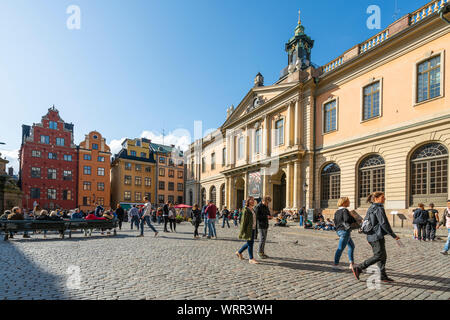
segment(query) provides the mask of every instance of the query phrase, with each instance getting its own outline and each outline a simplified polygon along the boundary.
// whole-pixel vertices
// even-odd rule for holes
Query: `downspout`
[[[312,167],[313,175],[312,173],[313,179],[312,185],[313,201],[313,207],[315,206],[316,200],[315,188],[316,180],[316,174],[315,170],[316,158],[316,86],[315,87],[314,85],[313,104],[313,152]],[[314,81],[315,85],[319,84],[319,78],[314,78]]]

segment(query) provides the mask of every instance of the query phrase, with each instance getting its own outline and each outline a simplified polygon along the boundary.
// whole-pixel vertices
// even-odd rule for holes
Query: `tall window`
[[[49,152],[48,155],[48,159],[55,160],[57,160],[57,154],[55,153]]]
[[[145,168],[145,172],[150,173],[151,171],[151,167],[150,166],[146,166]]]
[[[72,180],[72,171],[66,170],[64,170],[63,173],[63,180]]]
[[[338,101],[334,100],[330,102],[329,102],[324,105],[324,122],[323,120],[324,126],[324,133],[332,132],[333,131],[337,130],[337,102]]]
[[[105,202],[103,197],[98,197],[97,200],[98,205],[103,206],[104,206],[104,204]]]
[[[105,157],[101,156],[98,156],[98,162],[105,162]]]
[[[127,185],[131,185],[132,181],[132,177],[128,175],[125,175],[124,178],[124,184]]]
[[[31,188],[31,199],[40,199],[40,189],[38,188]]]
[[[72,160],[72,155],[64,155],[64,161],[66,161],[71,162]]]
[[[132,164],[128,162],[126,162],[125,165],[125,170],[132,170]]]
[[[90,205],[90,197],[85,196],[84,198],[83,196],[83,205],[86,206]]]
[[[51,121],[49,121],[49,128],[55,130],[57,130],[57,122]]]
[[[201,206],[203,207],[206,203],[206,189],[204,188],[202,188],[201,193]]]
[[[99,167],[97,170],[97,175],[100,176],[104,176],[105,174],[105,168],[103,168]]]
[[[91,189],[91,182],[84,181],[83,184],[83,190],[88,191],[92,190]]]
[[[359,191],[360,205],[364,205],[367,196],[373,192],[378,191],[385,192],[385,163],[383,158],[379,155],[371,155],[362,161],[359,167]]]
[[[149,177],[145,178],[145,186],[147,187],[151,187],[151,178],[147,178]]]
[[[189,190],[189,205],[193,206],[191,205],[195,204],[193,202],[193,191],[191,190]]]
[[[48,176],[47,178],[52,180],[56,180],[57,176],[57,172],[56,169],[48,169]]]
[[[134,157],[136,157],[136,151],[130,151],[130,155]]]
[[[222,167],[226,165],[226,148],[223,148],[222,153]]]
[[[164,157],[159,157],[159,163],[164,163],[165,165],[165,161],[166,162]]]
[[[323,168],[321,175],[321,208],[337,207],[337,201],[340,197],[340,169],[338,165],[334,163],[331,163]]]
[[[174,191],[174,183],[173,182],[169,182],[168,185],[168,191]]]
[[[281,119],[275,122],[275,146],[279,146],[283,144],[284,144],[284,119]]]
[[[65,144],[65,139],[63,138],[56,138],[56,145],[59,146],[64,146]]]
[[[212,186],[210,190],[210,195],[209,200],[213,201],[214,204],[216,204],[216,190],[215,186]]]
[[[159,176],[163,177],[164,175],[165,177],[165,169],[164,168],[160,168],[159,171]]]
[[[33,150],[32,153],[32,157],[40,158],[41,156],[41,151]]]
[[[63,190],[63,200],[72,200],[72,194],[71,190]]]
[[[165,190],[165,182],[163,181],[159,181],[159,190]]]
[[[419,64],[417,67],[417,102],[419,103],[440,96],[441,88],[441,74],[440,69],[441,63],[441,59],[440,55]]]
[[[158,195],[158,203],[163,204],[165,202],[165,198],[164,195]]]
[[[436,143],[431,143],[417,149],[412,156],[411,161],[411,205],[415,205],[419,202],[427,203],[432,202],[437,206],[445,206],[448,194],[448,151],[442,144]]]
[[[182,183],[178,183],[177,186],[177,191],[183,191],[184,189],[184,185]]]
[[[216,161],[215,157],[215,153],[212,153],[211,156],[211,170],[214,170],[216,165],[215,161]]]
[[[206,163],[205,158],[202,158],[202,173],[205,173],[206,171]]]
[[[135,164],[135,171],[139,171],[138,172],[142,171],[142,165],[140,164]]]
[[[50,139],[49,136],[41,135],[40,140],[40,142],[44,144],[48,144],[50,143]]]
[[[47,194],[49,200],[56,200],[56,189],[48,189]]]
[[[84,160],[90,161],[91,159],[91,155],[86,154],[83,156]]]
[[[142,201],[142,193],[140,192],[135,192],[135,201]]]
[[[380,80],[374,83],[363,88],[363,120],[368,120],[380,116]]]
[[[36,167],[32,167],[31,170],[31,177],[34,178],[40,178],[41,176],[41,168]]]
[[[94,143],[92,145],[92,149],[94,150],[98,150],[98,144]]]
[[[137,176],[135,178],[135,185],[137,186],[141,186],[142,184],[142,178]]]
[[[105,189],[105,183],[101,182],[98,182],[97,185],[97,190],[100,191],[104,191]]]
[[[91,166],[84,166],[84,167],[83,171],[85,175],[91,175]]]
[[[174,177],[174,170],[169,169],[168,172],[168,177]]]
[[[244,137],[242,136],[241,135],[238,139],[238,158],[239,160],[244,158]]]
[[[141,152],[140,156],[141,154],[141,158],[147,158],[147,156],[145,152]]]
[[[256,154],[259,154],[261,151],[261,138],[262,132],[261,128],[260,128],[256,130],[255,135],[255,150],[254,150]]]
[[[124,200],[127,201],[131,201],[131,192],[129,191],[124,191]]]
[[[172,201],[170,202],[174,203],[174,196],[169,195],[168,197],[168,201]]]
[[[225,184],[222,184],[221,188],[220,189],[220,195],[221,205],[224,206],[225,204]]]

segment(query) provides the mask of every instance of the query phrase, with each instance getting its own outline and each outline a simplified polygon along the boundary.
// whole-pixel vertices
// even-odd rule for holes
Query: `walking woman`
[[[170,225],[170,228],[171,232],[176,232],[176,211],[172,203],[170,201],[169,206],[169,210],[168,217]]]
[[[384,209],[385,195],[383,192],[374,192],[367,197],[367,202],[372,204],[371,205],[367,212],[363,226],[368,221],[371,227],[365,230],[367,236],[367,240],[371,246],[373,251],[373,256],[362,263],[353,267],[352,270],[355,276],[359,280],[361,272],[377,262],[380,274],[380,280],[383,282],[391,282],[395,281],[389,278],[386,272],[386,268],[387,255],[385,245],[385,235],[390,235],[396,240],[401,240],[393,231],[388,220]]]
[[[115,212],[117,216],[118,220],[119,228],[120,231],[122,227],[122,224],[124,220],[125,213],[123,208],[122,208],[120,204],[121,203],[117,204],[117,208]]]
[[[247,248],[249,256],[249,263],[254,264],[260,264],[253,258],[253,249],[254,241],[257,237],[257,224],[256,213],[254,209],[255,201],[254,197],[249,197],[246,202],[246,206],[243,210],[242,217],[242,221],[239,235],[239,239],[248,241],[235,253],[241,261],[244,259],[242,254]]]
[[[339,209],[335,212],[334,221],[335,226],[339,240],[339,244],[335,254],[333,269],[340,269],[339,264],[340,259],[343,252],[346,246],[348,246],[348,256],[351,269],[354,264],[354,252],[355,246],[351,236],[352,229],[351,228],[352,224],[356,223],[356,221],[350,214],[348,208],[350,205],[350,201],[348,197],[343,197],[339,199],[337,204]]]
[[[198,228],[202,220],[201,219],[201,212],[199,209],[197,204],[194,204],[191,214],[192,222],[195,228],[194,233],[194,237],[195,239],[199,238]]]

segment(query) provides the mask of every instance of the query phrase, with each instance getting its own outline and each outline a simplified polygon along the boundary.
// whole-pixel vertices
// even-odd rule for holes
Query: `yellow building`
[[[307,35],[300,19],[293,36],[285,45],[289,63],[282,71],[280,79],[274,84],[265,87],[261,73],[256,76],[254,85],[236,108],[228,108],[226,121],[216,132],[193,143],[187,153],[186,200],[201,203],[207,198],[233,209],[242,207],[242,201],[250,195],[260,197],[266,194],[273,196],[272,211],[297,210],[302,207],[323,211],[325,216],[334,214],[339,196],[348,196],[351,200],[351,206],[363,215],[368,206],[363,199],[372,191],[386,191],[386,211],[405,213],[409,220],[412,207],[416,207],[418,202],[434,202],[440,211],[449,197],[450,103],[448,96],[450,73],[447,56],[450,51],[450,24],[441,19],[437,11],[448,1],[436,0],[396,21],[386,29],[348,50],[343,55],[321,67],[311,64],[311,55],[314,43]],[[223,165],[211,165],[223,156]]]
[[[113,158],[111,166],[111,192],[112,206],[116,207],[118,203],[125,204],[135,203],[140,204],[144,204],[144,197],[147,195],[152,203],[156,203],[156,180],[155,176],[156,172],[156,165],[153,152],[150,149],[150,141],[146,139],[143,138],[139,139],[127,139],[123,142],[121,151]]]

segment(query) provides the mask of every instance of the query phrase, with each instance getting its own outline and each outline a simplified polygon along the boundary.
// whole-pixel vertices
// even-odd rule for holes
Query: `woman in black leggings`
[[[176,233],[176,212],[174,206],[173,208],[173,204],[170,204],[169,207],[169,215],[168,215],[170,226],[171,231],[175,231]]]

